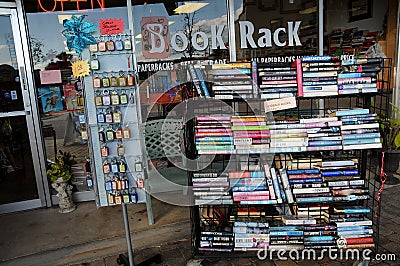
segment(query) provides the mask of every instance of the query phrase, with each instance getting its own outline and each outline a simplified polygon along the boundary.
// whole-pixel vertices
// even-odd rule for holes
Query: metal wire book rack
[[[371,224],[374,252],[378,252],[382,185],[379,164],[381,149],[332,149],[306,150],[295,152],[265,152],[257,150],[237,150],[237,144],[224,139],[226,147],[216,149],[216,152],[206,152],[198,139],[198,130],[204,124],[212,133],[227,127],[234,131],[233,122],[228,126],[223,120],[233,121],[233,117],[253,117],[255,122],[257,117],[262,116],[267,125],[274,125],[290,121],[331,116],[336,111],[343,109],[368,109],[370,114],[377,114],[377,120],[388,119],[391,93],[391,59],[382,59],[379,73],[376,77],[377,91],[369,93],[344,94],[315,97],[296,97],[296,108],[270,112],[265,111],[264,99],[257,97],[242,99],[236,97],[220,100],[204,98],[196,98],[186,112],[185,137],[185,150],[188,158],[196,161],[188,170],[189,184],[192,188],[191,194],[194,205],[191,209],[192,243],[193,255],[197,257],[248,256],[255,256],[254,252],[263,247],[260,243],[253,248],[236,245],[234,226],[245,223],[257,223],[257,234],[268,233],[285,223],[282,217],[290,215],[296,218],[303,217],[315,217],[318,221],[323,220],[324,213],[358,206],[370,209],[361,216],[370,220]],[[280,201],[254,205],[251,201],[232,199],[233,189],[230,178],[237,172],[264,172],[271,175],[271,167],[277,175],[289,175],[300,169],[311,169],[326,161],[353,161],[352,170],[356,171],[362,181],[364,195],[347,200],[321,201],[310,204],[299,201],[300,195],[295,195],[295,200],[284,199]],[[210,182],[220,182],[219,186],[208,185],[207,189],[222,197],[219,202],[210,199],[210,203],[200,200],[213,193],[204,193],[204,188],[200,186],[201,178],[209,178]],[[187,86],[193,91],[187,95],[197,95],[196,86]],[[262,203],[265,195],[257,194],[256,200]],[[291,243],[295,245],[303,242],[294,237]],[[211,84],[206,84],[212,95]],[[331,234],[327,231],[327,235],[337,236],[337,232]],[[281,189],[286,187],[282,181]],[[282,243],[289,243],[286,238]],[[254,240],[263,243],[262,239]],[[274,236],[275,241],[280,238]],[[269,166],[267,171],[265,165]]]

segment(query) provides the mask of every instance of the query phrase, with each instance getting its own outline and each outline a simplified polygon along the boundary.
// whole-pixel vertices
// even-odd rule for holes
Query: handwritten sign
[[[72,64],[72,68],[73,76],[76,78],[82,77],[86,76],[90,74],[90,67],[88,61],[89,60],[81,60],[73,63]]]
[[[270,112],[279,110],[283,110],[293,108],[297,106],[295,97],[289,97],[287,98],[286,98],[270,100],[264,102],[265,112]]]
[[[99,25],[100,30],[102,35],[123,33],[124,28],[124,24],[122,18],[117,19],[108,18],[110,19],[100,20]]]
[[[61,75],[61,71],[59,70],[46,70],[44,71],[40,71],[40,78],[41,84],[55,84],[62,83]]]

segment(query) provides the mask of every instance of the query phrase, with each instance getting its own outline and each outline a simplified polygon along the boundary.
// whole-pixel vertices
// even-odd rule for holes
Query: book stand
[[[155,264],[161,263],[162,259],[160,254],[153,255],[153,256],[138,264],[135,264],[134,261],[133,253],[130,234],[129,221],[128,217],[126,204],[124,203],[122,206],[124,223],[126,239],[127,242],[128,256],[127,258],[125,254],[119,254],[117,261],[118,265],[133,266],[143,266],[150,265],[153,263],[157,263]]]

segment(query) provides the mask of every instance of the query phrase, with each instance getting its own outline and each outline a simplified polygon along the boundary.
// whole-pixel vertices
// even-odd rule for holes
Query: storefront
[[[4,19],[0,43],[4,51],[1,55],[1,82],[6,85],[1,93],[2,102],[0,111],[2,160],[2,198],[0,212],[7,212],[39,207],[50,206],[55,202],[45,172],[48,160],[53,161],[58,150],[71,151],[82,166],[91,155],[86,135],[88,129],[83,117],[85,108],[83,89],[85,85],[85,78],[72,76],[71,63],[83,58],[66,47],[63,21],[74,15],[87,15],[84,20],[99,25],[109,23],[120,26],[123,30],[111,39],[114,43],[132,36],[134,56],[120,54],[117,59],[123,67],[136,65],[140,81],[148,80],[146,90],[140,92],[144,122],[164,118],[173,106],[182,100],[173,93],[180,75],[178,67],[193,61],[201,61],[210,64],[247,61],[268,62],[279,60],[293,61],[299,55],[343,54],[363,54],[373,43],[379,43],[386,55],[394,59],[399,54],[397,37],[398,9],[396,1],[324,1],[320,0],[284,1],[240,0],[188,2],[172,1],[114,1],[108,0],[86,1],[27,0],[23,1],[9,1],[0,5],[0,19]],[[93,200],[95,196],[91,187],[89,174],[82,170],[75,180],[75,200]],[[119,75],[119,69],[100,74],[99,78]],[[108,41],[109,37],[101,35],[98,28],[93,34],[100,41]],[[158,71],[156,76],[148,78]]]

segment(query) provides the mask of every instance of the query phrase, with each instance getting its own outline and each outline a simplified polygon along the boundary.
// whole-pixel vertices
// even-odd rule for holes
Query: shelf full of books
[[[192,186],[193,206],[191,210],[192,224],[192,246],[195,255],[200,256],[241,256],[242,252],[277,249],[295,250],[332,248],[345,249],[376,249],[379,242],[379,208],[381,203],[375,197],[380,185],[374,180],[380,177],[372,158],[382,148],[379,119],[384,103],[374,98],[391,86],[382,72],[389,72],[384,59],[362,59],[325,56],[306,56],[288,62],[260,63],[252,62],[250,74],[249,67],[238,71],[242,74],[247,73],[252,80],[253,94],[245,103],[253,106],[251,100],[262,103],[265,108],[250,108],[245,110],[234,104],[238,97],[219,98],[230,104],[233,110],[231,114],[210,109],[205,115],[195,115],[193,131],[185,141],[192,144],[188,152],[195,158],[212,157],[211,162],[207,160],[198,164],[198,171],[189,171],[190,182]],[[282,99],[296,96],[296,107],[268,113],[264,101]],[[202,70],[208,78],[228,68],[231,76],[237,69],[217,65]],[[314,98],[323,98],[327,104],[322,107],[314,107]],[[207,84],[210,99],[214,94],[212,82]],[[309,101],[312,108],[308,111],[304,108]]]
[[[238,63],[217,64],[204,66],[200,65],[188,65],[188,79],[192,81],[194,90],[199,97],[225,100],[258,99],[272,99],[294,97],[306,97],[315,98],[345,95],[373,94],[383,91],[387,86],[386,82],[391,59],[375,58],[357,58],[353,56],[310,56],[294,57],[287,58],[271,57],[267,62],[257,62],[257,61]]]

